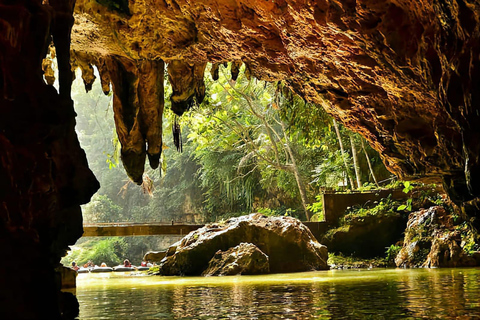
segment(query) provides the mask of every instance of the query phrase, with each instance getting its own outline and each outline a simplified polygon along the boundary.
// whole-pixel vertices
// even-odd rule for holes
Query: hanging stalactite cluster
[[[165,63],[161,60],[134,60],[118,56],[96,57],[82,53],[72,51],[71,58],[72,72],[73,76],[75,69],[80,68],[86,92],[90,91],[96,78],[94,74],[93,65],[98,68],[103,92],[109,95],[111,83],[113,91],[113,108],[117,135],[121,144],[121,159],[128,176],[137,184],[143,184],[144,165],[147,157],[151,168],[156,169],[159,165],[162,148],[162,118],[164,106],[164,85]],[[168,79],[174,91],[170,98],[172,111],[179,117],[194,105],[202,103],[205,96],[205,87],[204,76],[206,63],[191,64],[180,60],[173,60],[167,65]],[[52,85],[55,79],[50,70],[56,53],[52,47],[49,57],[45,59],[42,65],[44,72],[48,74],[47,83]],[[181,128],[176,116],[172,126],[172,132],[176,149],[181,152],[182,148]],[[236,80],[243,62],[234,60],[231,65],[232,80]],[[211,71],[213,79],[218,80],[218,68],[220,64],[214,64]],[[226,61],[223,65],[227,67]]]
[[[141,0],[125,2],[125,10],[110,6],[108,1],[77,0],[71,48],[97,56],[120,56],[134,61],[161,59],[169,63],[168,71],[174,91],[172,98],[172,110],[179,115],[202,99],[204,91],[202,77],[205,62],[213,62],[212,77],[217,79],[219,62],[232,61],[232,78],[235,79],[241,61],[248,63],[247,74],[253,71],[258,79],[269,81],[285,81],[290,88],[311,103],[321,106],[349,128],[363,135],[381,155],[387,167],[402,179],[421,179],[444,183],[452,198],[459,203],[480,196],[480,175],[478,115],[480,100],[478,93],[480,38],[480,2],[469,0],[422,0],[418,2],[390,0],[381,1],[369,0],[345,1],[330,0],[312,1],[287,0],[271,1],[188,1],[184,0],[168,1]]]

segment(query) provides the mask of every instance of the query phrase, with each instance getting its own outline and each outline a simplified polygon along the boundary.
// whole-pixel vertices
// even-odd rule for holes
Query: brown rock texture
[[[117,131],[122,144],[122,157],[129,176],[141,184],[144,162],[148,156],[151,167],[156,167],[161,149],[161,112],[163,108],[163,62],[169,63],[169,77],[176,90],[171,99],[178,115],[203,98],[205,88],[202,77],[206,62],[221,63],[231,61],[232,77],[236,76],[241,61],[246,64],[248,74],[264,80],[284,80],[288,86],[309,101],[321,105],[350,128],[364,135],[381,154],[389,169],[405,178],[441,178],[452,199],[458,203],[478,197],[480,193],[480,31],[479,26],[480,4],[479,0],[346,0],[290,1],[224,0],[143,0],[120,2],[128,5],[118,6],[115,0],[0,0],[0,248],[4,266],[0,271],[0,292],[0,319],[57,319],[68,314],[61,306],[76,305],[69,295],[59,299],[59,286],[54,270],[65,250],[82,234],[80,204],[88,201],[98,185],[89,168],[74,131],[75,114],[70,96],[73,63],[84,71],[83,78],[87,91],[94,80],[92,66],[99,67],[103,91],[108,92],[113,85]],[[44,83],[42,69],[46,71],[48,83],[53,81],[48,63],[41,65],[52,39],[59,69],[59,92]],[[72,14],[75,5],[75,25]]]
[[[150,251],[146,253],[143,258],[144,261],[155,262],[159,262],[165,257],[167,252],[165,251]]]
[[[439,233],[434,236],[431,248],[426,260],[423,265],[423,267],[431,268],[432,267],[473,267],[477,265],[477,262],[474,257],[469,256],[464,253],[460,245],[459,235],[454,233]]]
[[[469,267],[477,265],[475,257],[467,254],[462,247],[464,245],[460,231],[456,230],[452,216],[446,212],[445,208],[438,206],[434,206],[427,209],[423,209],[410,214],[405,235],[403,246],[395,260],[396,265],[400,267]]]
[[[201,274],[205,276],[244,275],[265,274],[269,273],[269,258],[259,248],[252,244],[248,243],[240,243],[239,245],[224,251],[218,250],[210,261],[207,269]]]
[[[72,13],[74,1],[50,1],[50,6],[39,1],[27,0],[14,1],[0,0],[0,249],[2,260],[0,271],[0,319],[57,319],[74,315],[75,311],[64,309],[72,305],[78,314],[78,303],[73,296],[60,294],[61,278],[55,270],[66,251],[82,234],[82,219],[80,204],[88,202],[91,196],[100,187],[88,167],[85,155],[79,144],[75,131],[75,114],[70,96],[71,75],[69,66],[65,69],[63,63],[69,61],[70,27],[73,23]],[[53,35],[60,69],[60,95],[55,89],[44,82],[42,75],[42,60],[46,54]]]
[[[269,257],[270,272],[275,273],[296,272],[328,269],[327,260],[327,248],[318,243],[308,228],[295,218],[287,217],[267,217],[256,213],[245,216],[229,219],[223,224],[211,224],[190,233],[179,242],[168,248],[166,258],[161,262],[159,274],[164,275],[199,275],[207,269],[209,262],[219,250],[226,251],[244,242],[253,244]]]
[[[159,60],[186,66],[200,66],[206,62],[218,63],[232,60],[232,75],[241,61],[247,64],[249,73],[263,80],[285,80],[291,88],[311,102],[319,104],[350,128],[362,134],[381,154],[388,168],[402,178],[429,178],[443,181],[452,199],[459,202],[477,197],[480,193],[479,123],[480,89],[480,35],[479,26],[480,2],[476,0],[428,1],[325,0],[313,1],[288,0],[266,1],[242,0],[223,1],[217,0],[188,1],[184,0],[162,1],[147,0],[129,1],[129,7],[115,10],[94,0],[78,0],[71,44],[75,50],[98,56],[121,56],[133,60]],[[172,100],[179,99],[186,109],[197,87],[190,71],[170,78],[184,77],[185,81],[174,80],[175,86],[183,90],[173,95]],[[214,67],[212,72],[214,79],[218,70]]]

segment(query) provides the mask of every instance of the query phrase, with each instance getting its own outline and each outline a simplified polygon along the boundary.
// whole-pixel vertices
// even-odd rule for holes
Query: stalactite
[[[100,77],[101,82],[102,90],[105,95],[108,95],[110,92],[110,85],[111,81],[107,66],[104,58],[99,58],[95,64],[98,70]]]
[[[94,70],[92,64],[95,62],[91,56],[81,53],[73,52],[71,54],[71,62],[73,69],[80,68],[85,89],[87,93],[91,90],[94,82],[96,78],[94,74]]]
[[[194,65],[193,73],[194,71],[194,81],[195,95],[196,103],[199,104],[203,102],[205,95],[206,88],[205,85],[204,78],[205,70],[207,63],[198,63]]]
[[[160,60],[142,60],[138,61],[117,57],[99,58],[97,63],[101,76],[103,91],[107,90],[108,81],[112,82],[114,95],[113,102],[114,116],[116,129],[121,145],[121,158],[128,176],[138,184],[142,184],[145,161],[148,155],[150,166],[154,169],[158,168],[162,149],[162,121],[164,105],[164,62]]]
[[[177,151],[182,152],[183,150],[183,144],[182,140],[181,131],[180,125],[179,125],[177,116],[175,116],[172,126],[172,133],[174,141],[174,144],[177,150]]]
[[[60,94],[62,97],[70,99],[72,80],[73,80],[70,62],[70,53],[71,31],[74,23],[73,12],[76,0],[49,0],[49,4],[55,9],[55,18],[53,22],[51,31],[56,50],[57,60],[59,71],[59,76]]]
[[[252,73],[251,68],[249,65],[250,64],[245,63],[245,71],[244,73],[246,78],[250,81],[252,77]]]
[[[219,79],[219,71],[220,63],[213,63],[210,72],[213,80],[216,81]]]
[[[170,82],[173,92],[170,98],[172,111],[179,116],[192,107],[194,103],[194,97],[197,103],[202,103],[205,93],[204,74],[206,63],[190,64],[186,62],[178,60],[174,60],[169,63],[167,68]]]
[[[150,165],[154,170],[158,167],[162,150],[162,118],[164,106],[164,62],[160,60],[154,61],[143,60],[139,62],[138,69],[139,74],[138,93],[138,100],[140,108],[139,117],[140,115],[140,126],[142,134],[148,145],[147,152]]]
[[[242,65],[242,61],[233,61],[231,64],[231,77],[233,81],[236,81],[240,71],[240,69]]]
[[[143,181],[144,166],[146,158],[146,145],[140,127],[139,110],[137,90],[139,80],[136,71],[136,64],[131,60],[118,57],[111,57],[107,63],[113,87],[114,96],[113,100],[114,118],[118,137],[121,143],[121,157],[123,164],[128,176],[136,183],[140,185]]]
[[[46,81],[48,85],[53,85],[55,81],[55,76],[54,71],[52,65],[53,65],[53,61],[55,58],[55,47],[52,45],[50,45],[48,51],[48,56],[43,59],[42,64],[42,70]]]

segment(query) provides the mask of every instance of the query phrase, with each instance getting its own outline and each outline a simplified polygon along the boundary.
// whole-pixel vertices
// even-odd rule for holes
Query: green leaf
[[[407,205],[400,205],[397,209],[397,211],[402,211],[406,209],[407,209]]]

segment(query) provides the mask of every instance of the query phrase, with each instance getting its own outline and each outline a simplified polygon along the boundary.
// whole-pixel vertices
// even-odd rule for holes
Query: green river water
[[[473,269],[408,269],[338,270],[257,276],[199,277],[166,277],[138,275],[126,273],[78,274],[76,294],[80,304],[80,319],[480,319],[480,268]]]

